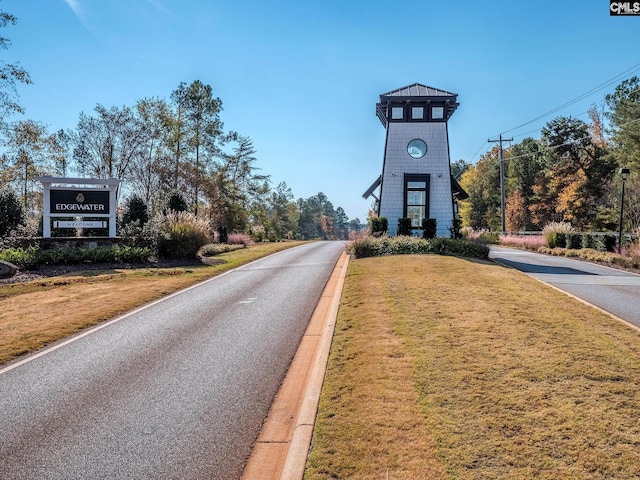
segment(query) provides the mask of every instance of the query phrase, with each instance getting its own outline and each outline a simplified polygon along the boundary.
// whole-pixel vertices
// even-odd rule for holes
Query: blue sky
[[[349,217],[364,220],[371,202],[360,197],[382,170],[384,131],[374,112],[380,94],[416,82],[457,93],[460,106],[449,122],[451,160],[474,161],[491,146],[485,141],[503,132],[519,141],[526,135],[535,137],[553,114],[516,130],[511,130],[616,77],[617,82],[554,114],[585,118],[588,106],[599,103],[623,79],[640,72],[640,17],[610,17],[607,0],[528,1],[332,0],[1,0],[0,8],[18,17],[18,25],[5,28],[2,34],[12,40],[12,46],[2,53],[4,62],[18,62],[30,73],[34,84],[18,88],[26,118],[43,122],[53,131],[76,127],[80,112],[91,113],[97,102],[107,106],[131,106],[144,97],[168,97],[180,82],[199,80],[210,85],[223,103],[222,119],[227,129],[252,137],[262,173],[271,175],[274,185],[285,180],[297,198],[324,192],[336,207],[342,206]]]

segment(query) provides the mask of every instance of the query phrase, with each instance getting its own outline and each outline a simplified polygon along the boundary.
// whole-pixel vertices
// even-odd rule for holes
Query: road
[[[340,242],[317,242],[290,249],[240,268],[108,323],[46,353],[0,369],[0,479],[239,479],[251,447],[298,346],[319,297],[345,245]]]
[[[531,252],[492,246],[490,258],[517,269],[539,280],[554,286],[605,310],[635,325],[640,327],[640,275],[635,274],[569,258],[548,256]]]

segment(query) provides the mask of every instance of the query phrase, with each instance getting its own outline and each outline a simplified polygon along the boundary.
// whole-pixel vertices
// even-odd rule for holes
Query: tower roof
[[[425,100],[429,98],[441,100],[446,100],[447,98],[455,102],[457,98],[457,94],[436,88],[417,83],[416,83],[380,95],[380,102],[406,100]]]

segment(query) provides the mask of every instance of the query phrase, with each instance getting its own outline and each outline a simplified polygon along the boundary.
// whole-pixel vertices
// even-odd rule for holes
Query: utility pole
[[[499,142],[499,156],[500,178],[501,202],[501,223],[502,233],[505,234],[506,232],[505,203],[505,186],[504,182],[505,178],[504,170],[503,151],[502,142],[509,142],[513,141],[513,138],[507,139],[503,139],[501,133],[498,139],[492,140],[488,138],[488,142]]]

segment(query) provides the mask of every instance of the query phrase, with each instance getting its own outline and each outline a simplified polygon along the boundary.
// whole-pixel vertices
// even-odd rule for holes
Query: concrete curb
[[[323,382],[324,378],[349,259],[348,254],[342,253],[323,292],[283,383],[274,401],[242,475],[242,480],[302,480],[311,442]]]

